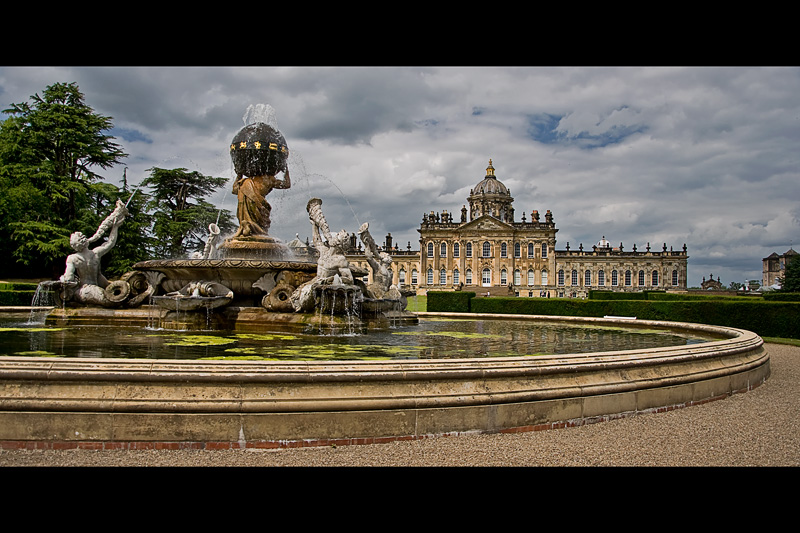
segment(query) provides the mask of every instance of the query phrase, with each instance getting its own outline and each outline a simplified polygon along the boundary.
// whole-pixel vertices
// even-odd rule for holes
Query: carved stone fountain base
[[[224,241],[219,248],[219,252],[223,258],[257,260],[268,260],[283,261],[292,259],[293,255],[289,247],[279,240],[269,236],[259,235],[261,236],[255,236],[231,238]]]

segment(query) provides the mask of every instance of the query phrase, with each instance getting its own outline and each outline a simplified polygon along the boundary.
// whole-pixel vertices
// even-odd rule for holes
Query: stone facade
[[[781,256],[774,252],[769,256],[762,259],[762,287],[778,286],[778,278],[783,278],[785,267],[798,253],[791,248]]]
[[[621,291],[661,290],[668,289],[686,290],[687,256],[686,246],[676,252],[664,244],[661,250],[652,250],[649,244],[643,252],[634,245],[630,251],[625,251],[622,244],[614,248],[604,237],[589,250],[580,245],[578,250],[556,249],[556,227],[552,213],[548,209],[543,216],[536,210],[532,211],[529,220],[523,212],[521,221],[516,221],[511,192],[495,175],[495,170],[490,159],[485,176],[470,192],[457,220],[449,211],[431,212],[424,215],[420,227],[420,250],[399,250],[388,235],[383,248],[392,254],[394,282],[413,287],[422,295],[428,290],[468,290],[491,295],[514,295],[526,297],[585,297],[590,289]],[[348,258],[354,264],[367,263],[355,244]]]

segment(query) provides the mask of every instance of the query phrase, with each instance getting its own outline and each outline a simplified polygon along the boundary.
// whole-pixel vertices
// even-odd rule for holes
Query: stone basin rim
[[[750,351],[763,345],[763,339],[751,331],[723,326],[679,322],[542,315],[490,314],[435,312],[417,312],[418,317],[469,319],[523,320],[532,322],[583,323],[606,325],[619,325],[634,329],[653,327],[710,333],[726,336],[722,339],[705,341],[697,344],[596,352],[549,354],[528,357],[520,356],[438,359],[287,361],[257,360],[208,360],[174,359],[78,358],[11,356],[0,358],[0,371],[7,372],[12,364],[20,364],[32,371],[35,367],[58,373],[74,371],[77,375],[85,373],[118,376],[122,374],[133,374],[164,379],[173,373],[181,379],[192,373],[200,379],[220,379],[227,374],[231,375],[227,378],[263,375],[275,372],[276,377],[291,374],[315,374],[320,376],[330,373],[343,375],[378,374],[385,378],[393,373],[402,376],[408,372],[475,372],[496,371],[502,368],[521,372],[535,368],[539,371],[548,366],[604,364],[655,364],[680,357],[701,358]]]

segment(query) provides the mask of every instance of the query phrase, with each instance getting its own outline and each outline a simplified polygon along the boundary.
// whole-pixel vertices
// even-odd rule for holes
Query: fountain
[[[62,305],[52,313],[53,319],[81,319],[100,314],[106,322],[121,313],[101,313],[98,309],[134,309],[147,302],[164,310],[161,323],[179,324],[184,328],[204,328],[235,329],[238,324],[261,325],[269,323],[293,324],[298,328],[336,326],[344,320],[352,326],[355,318],[358,327],[380,327],[387,324],[414,323],[417,317],[405,311],[408,293],[387,285],[386,274],[391,257],[383,252],[380,262],[373,260],[379,253],[365,223],[359,231],[367,247],[375,281],[368,287],[360,279],[370,273],[349,264],[343,252],[349,233],[344,230],[332,235],[322,210],[322,199],[310,198],[307,208],[314,238],[313,254],[303,256],[270,234],[272,210],[267,198],[271,191],[291,188],[286,140],[277,128],[268,124],[270,108],[251,106],[245,116],[245,126],[231,139],[230,154],[235,173],[232,192],[237,198],[238,230],[220,243],[219,227],[211,223],[205,251],[187,259],[152,260],[136,263],[133,271],[110,283],[99,273],[99,258],[115,244],[118,229],[127,213],[121,202],[91,240],[75,235],[76,252],[67,261],[67,270],[60,280],[45,284],[59,294]],[[87,246],[110,229],[108,241],[91,251]],[[214,320],[207,320],[209,310],[216,310]]]
[[[155,446],[272,447],[367,443],[469,432],[520,431],[562,427],[690,405],[750,390],[769,378],[769,357],[758,334],[733,328],[609,318],[409,313],[406,308],[408,293],[389,283],[390,256],[379,251],[365,223],[358,229],[374,279],[368,286],[360,279],[368,273],[349,264],[342,251],[343,231],[332,233],[324,216],[321,198],[310,198],[306,207],[314,238],[312,255],[296,256],[291,247],[270,236],[271,210],[266,198],[272,189],[291,187],[283,136],[264,121],[248,122],[231,143],[240,229],[224,241],[211,224],[207,246],[197,258],[143,261],[115,282],[101,276],[98,257],[112,247],[127,211],[120,202],[97,231],[109,240],[91,251],[88,238],[76,235],[64,277],[45,284],[59,299],[47,320],[53,330],[91,323],[120,327],[166,325],[174,330],[217,330],[257,339],[268,350],[283,329],[324,332],[355,331],[385,331],[394,326],[416,327],[422,317],[492,321],[517,320],[513,331],[525,332],[530,321],[561,322],[582,328],[669,328],[714,336],[700,343],[592,352],[510,356],[492,351],[480,357],[404,357],[355,360],[167,359],[162,347],[155,357],[108,359],[90,349],[79,357],[7,355],[0,357],[0,446],[105,446]],[[324,351],[326,335],[315,334],[312,351]],[[122,353],[125,336],[105,347]]]

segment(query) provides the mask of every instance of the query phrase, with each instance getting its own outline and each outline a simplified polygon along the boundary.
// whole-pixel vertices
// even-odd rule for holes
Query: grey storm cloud
[[[115,136],[129,155],[127,177],[136,183],[150,166],[185,167],[229,178],[232,173],[227,147],[250,104],[271,104],[291,150],[293,189],[272,195],[274,229],[284,240],[309,234],[304,205],[310,196],[321,196],[330,225],[355,231],[359,223],[368,221],[375,234],[390,233],[401,247],[418,247],[418,226],[424,212],[446,210],[457,213],[492,158],[498,177],[512,190],[517,215],[551,209],[558,227],[558,248],[592,245],[604,236],[615,244],[689,247],[689,285],[696,285],[711,272],[725,283],[760,277],[761,259],[773,252],[784,253],[799,238],[798,147],[800,132],[800,69],[790,67],[325,67],[0,67],[0,94],[4,109],[57,82],[76,82],[94,109],[113,118]],[[227,189],[215,199],[222,209],[235,206]],[[108,171],[108,182],[119,182],[122,168]]]

